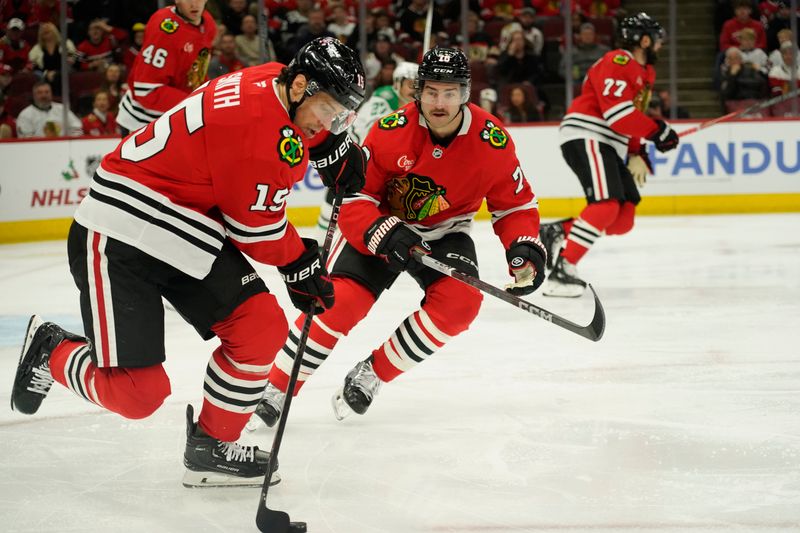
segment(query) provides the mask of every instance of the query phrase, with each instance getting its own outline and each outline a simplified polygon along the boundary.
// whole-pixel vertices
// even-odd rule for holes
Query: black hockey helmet
[[[288,88],[298,74],[303,74],[307,79],[306,96],[312,96],[320,91],[330,95],[350,112],[355,111],[363,102],[366,90],[364,69],[356,53],[337,39],[332,37],[321,37],[313,40],[300,49],[280,77],[285,80]],[[296,109],[302,102],[291,103],[290,115],[293,120]]]
[[[457,48],[437,47],[426,52],[419,67],[416,82],[417,97],[419,101],[425,81],[432,81],[452,83],[458,83],[462,89],[462,105],[469,100],[470,93],[471,75],[469,61],[463,51]]]
[[[623,47],[630,47],[639,46],[642,38],[646,35],[650,37],[652,41],[661,40],[665,39],[665,34],[664,30],[660,24],[643,12],[638,13],[638,14],[624,18],[619,24],[618,37]]]

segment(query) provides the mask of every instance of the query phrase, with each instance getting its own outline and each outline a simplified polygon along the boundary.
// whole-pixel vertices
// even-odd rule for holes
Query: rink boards
[[[641,214],[684,214],[800,211],[800,120],[772,120],[768,121],[739,121],[720,124],[683,138],[679,148],[666,155],[650,150],[655,172],[642,192],[644,199],[637,212]],[[74,209],[89,190],[91,176],[103,155],[114,148],[119,140],[114,138],[24,141],[0,141],[0,243],[61,238],[65,237]],[[586,204],[578,182],[561,157],[556,124],[509,127],[523,170],[539,198],[543,217],[562,217],[576,214]],[[288,199],[289,217],[297,226],[315,224],[319,204],[324,194],[323,187],[315,171],[309,170]],[[678,131],[694,126],[697,122],[683,122],[675,126]]]

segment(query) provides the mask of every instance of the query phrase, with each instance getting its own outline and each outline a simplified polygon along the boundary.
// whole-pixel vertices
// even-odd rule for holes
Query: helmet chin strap
[[[295,102],[291,101],[290,89],[293,82],[294,78],[292,80],[288,81],[285,87],[286,92],[286,96],[289,107],[288,108],[288,112],[290,120],[294,123],[295,116],[298,108],[305,100],[307,96],[306,92],[304,90],[302,96],[299,101]]]

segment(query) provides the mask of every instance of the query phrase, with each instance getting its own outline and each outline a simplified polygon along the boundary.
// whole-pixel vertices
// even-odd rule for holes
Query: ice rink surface
[[[583,277],[594,284],[607,312],[606,336],[598,343],[589,342],[488,296],[474,326],[426,362],[382,389],[368,414],[336,422],[328,400],[350,367],[376,347],[417,304],[422,294],[410,279],[402,278],[351,336],[343,341],[294,402],[280,458],[282,482],[270,490],[270,505],[308,523],[310,533],[721,532],[800,532],[800,215],[776,215],[640,218],[632,234],[601,240],[579,268]],[[7,532],[253,532],[259,489],[183,489],[184,406],[200,403],[204,368],[215,342],[203,343],[175,313],[167,313],[167,368],[174,392],[150,419],[133,422],[101,411],[56,384],[38,414],[30,417],[11,412],[7,405],[26,320],[34,312],[81,332],[77,296],[68,272],[64,242],[0,246],[0,404],[0,530]],[[502,250],[487,221],[475,227],[483,278],[497,286],[508,282]],[[591,315],[590,300],[567,301],[535,296],[534,301],[583,324]],[[289,301],[274,269],[262,268],[262,274],[284,304]],[[273,432],[262,429],[243,438],[269,448]]]

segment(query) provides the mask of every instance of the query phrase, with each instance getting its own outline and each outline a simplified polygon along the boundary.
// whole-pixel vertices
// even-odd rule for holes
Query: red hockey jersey
[[[285,202],[294,184],[303,178],[307,165],[306,142],[300,130],[290,121],[288,112],[279,100],[273,81],[284,65],[270,63],[234,72],[209,82],[148,126],[124,139],[114,151],[106,155],[98,168],[89,192],[76,211],[75,220],[90,229],[127,243],[199,279],[208,273],[226,237],[245,253],[259,262],[275,265],[283,265],[297,259],[305,247],[285,215]]]
[[[621,159],[625,159],[628,149],[629,139],[634,138],[636,143],[641,138],[646,138],[657,130],[657,123],[643,112],[647,109],[655,77],[655,71],[651,65],[644,66],[638,63],[631,52],[623,49],[617,49],[607,53],[592,66],[587,73],[582,86],[581,93],[572,103],[562,121],[559,130],[560,143],[576,139],[592,139],[611,145],[617,152]]]
[[[206,79],[212,44],[217,30],[213,17],[205,11],[200,25],[194,25],[182,18],[173,6],[158,10],[151,17],[146,26],[141,52],[137,55],[127,81],[131,89],[121,100],[118,118],[119,124],[131,131],[147,124],[178,103]]]
[[[469,232],[473,218],[485,198],[492,217],[493,228],[506,248],[519,236],[539,236],[539,217],[537,201],[517,159],[514,144],[506,130],[498,125],[495,118],[474,104],[465,105],[462,125],[455,138],[445,147],[435,144],[415,103],[411,103],[375,122],[363,144],[371,155],[367,168],[366,185],[360,193],[344,200],[340,218],[340,227],[348,242],[364,254],[370,254],[364,243],[364,233],[379,216],[396,215],[426,239],[435,240],[450,232]]]

